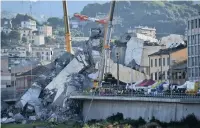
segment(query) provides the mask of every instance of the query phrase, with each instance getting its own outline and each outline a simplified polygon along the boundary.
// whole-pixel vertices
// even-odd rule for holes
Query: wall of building
[[[124,66],[120,64],[119,65],[119,80],[125,83],[131,83],[139,81],[146,79],[150,78],[149,77],[149,76],[142,73],[138,71],[132,69],[128,67]],[[113,74],[111,75],[117,79],[117,63],[115,63],[111,60],[106,62],[109,63],[110,63],[110,72]],[[132,73],[132,77],[131,79],[131,75]],[[108,68],[109,70],[109,67]]]
[[[149,72],[149,65],[150,67],[149,62],[148,55],[152,54],[159,51],[159,50],[163,48],[163,46],[144,46],[143,52],[142,53],[141,66],[142,66],[145,73],[149,75],[150,75]]]
[[[24,36],[26,38],[28,43],[32,43],[33,39],[33,37],[32,30],[27,28],[24,28],[19,31],[20,33],[20,40],[21,38],[21,41]]]
[[[164,75],[163,76],[163,80],[167,80],[167,72],[169,69],[169,65],[168,61],[169,55],[162,55],[158,56],[151,56],[149,57],[150,69],[150,77],[154,80],[158,80],[158,75],[159,77],[158,73],[162,71]],[[162,59],[161,64],[160,66],[159,64],[159,59]],[[164,57],[165,63],[164,65],[163,61],[164,63],[163,59]],[[156,62],[154,61],[157,61],[157,67],[156,64],[155,65]],[[156,74],[157,72],[157,79],[156,77],[155,73]],[[153,62],[153,66],[152,64]]]
[[[151,121],[150,120],[153,116],[161,121],[166,122],[174,121],[178,121],[190,114],[194,113],[196,117],[200,119],[200,112],[199,114],[200,103],[196,104],[189,103],[171,102],[166,102],[161,100],[159,101],[153,101],[153,98],[149,98],[149,100],[147,101],[138,100],[136,101],[132,101],[130,97],[128,102],[128,100],[124,101],[122,97],[121,100],[93,100],[91,107],[90,108],[91,100],[84,100],[83,103],[83,114],[84,120],[87,116],[86,120],[97,119],[105,119],[109,116],[111,116],[118,113],[123,113],[124,118],[139,119],[137,118],[141,117],[147,121]],[[89,107],[90,109],[88,113],[88,111]]]
[[[52,36],[52,26],[41,26],[43,27],[39,27],[39,31],[40,35],[44,35],[45,37]]]
[[[34,35],[34,44],[37,45],[41,45],[45,44],[44,37],[43,35]]]
[[[39,47],[36,47],[32,48],[32,53],[33,57],[35,57],[39,58],[44,61],[48,61],[52,60],[53,52],[54,51],[50,48],[47,48],[43,47],[45,48]]]
[[[36,21],[30,20],[28,21],[22,21],[21,23],[21,27],[24,28],[29,28],[33,30],[37,30],[36,27]]]
[[[188,79],[192,81],[199,80],[200,80],[200,56],[199,58],[200,50],[200,15],[196,16],[195,16],[188,19],[187,30],[187,34],[188,50]]]
[[[185,60],[187,60],[188,57],[187,52],[187,48],[182,49],[175,52],[171,53],[171,58],[173,61],[174,59],[176,63],[181,62]]]
[[[36,76],[31,75],[33,76],[17,76],[16,79],[16,89],[25,89],[31,86],[35,77]]]

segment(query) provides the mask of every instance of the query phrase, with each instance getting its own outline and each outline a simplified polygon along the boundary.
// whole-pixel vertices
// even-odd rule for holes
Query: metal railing
[[[106,93],[102,92],[85,92],[81,91],[83,92],[78,92],[72,95],[81,96],[97,96],[102,97],[104,96],[109,97],[107,96],[114,97],[112,96],[117,97],[115,96],[124,97],[149,97],[154,98],[152,97],[159,98],[172,98],[187,99],[200,99],[200,94],[196,94],[192,93],[194,94],[178,93],[173,93],[171,94],[170,92],[166,93],[165,92],[159,93],[155,94],[157,93],[151,93],[149,94],[140,92],[126,93],[121,92],[123,93],[109,92]]]

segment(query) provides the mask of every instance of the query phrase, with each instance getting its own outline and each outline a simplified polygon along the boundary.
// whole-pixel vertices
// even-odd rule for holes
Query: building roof
[[[180,45],[174,48],[173,46],[173,48],[161,49],[159,51],[149,55],[150,56],[164,55],[168,55],[169,54],[183,49],[187,47],[186,45],[180,44]]]
[[[19,75],[17,76],[21,76],[32,75],[39,75],[44,73],[45,72],[49,71],[49,69],[47,67],[43,66],[38,66],[33,69]]]

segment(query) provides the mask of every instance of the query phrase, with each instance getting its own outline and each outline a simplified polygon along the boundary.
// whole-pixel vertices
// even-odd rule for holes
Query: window
[[[162,72],[159,72],[158,76],[160,81],[162,78]]]
[[[200,27],[200,18],[199,20],[199,29]]]
[[[181,77],[182,75],[180,71],[178,74],[178,78],[181,79],[183,78]]]
[[[189,27],[190,25],[190,21],[188,21],[188,30],[191,28]]]
[[[153,67],[153,59],[151,59],[151,67]]]
[[[165,66],[165,58],[163,58],[163,66]]]
[[[190,41],[191,37],[192,36],[188,36],[188,45],[191,45],[191,39]]]
[[[195,27],[196,29],[198,24],[197,23],[197,19],[195,19]]]
[[[198,58],[199,62],[199,67],[200,65],[200,55]]]
[[[195,44],[195,36],[193,34],[191,37],[191,43],[192,45]]]
[[[192,19],[191,22],[191,29],[193,29],[193,24],[194,24]]]
[[[167,65],[169,65],[170,64],[170,60],[168,56],[167,61]]]
[[[178,73],[176,71],[175,73],[175,79],[179,78],[178,77]]]
[[[155,80],[157,80],[157,72],[155,72]]]
[[[188,56],[192,55],[191,54],[191,47],[188,47]]]
[[[198,34],[198,44],[200,44],[200,34]]]
[[[189,57],[188,60],[188,65],[190,68],[192,64],[191,61],[191,57]]]
[[[196,55],[195,60],[195,65],[198,66],[198,57]]]
[[[182,73],[182,78],[185,79],[185,72]]]
[[[46,55],[48,55],[48,52],[46,52]]]
[[[193,56],[192,58],[192,66],[196,65],[195,64],[195,61]]]
[[[200,69],[196,67],[195,70],[195,77],[198,77],[198,71],[199,73],[198,69]]]
[[[198,46],[196,44],[195,48],[195,52],[197,56],[198,54]]]
[[[192,77],[194,77],[194,72],[195,72],[193,67],[192,70]]]
[[[199,77],[200,75],[200,66],[199,68]]]
[[[151,73],[151,79],[153,79],[153,73]]]
[[[191,55],[193,55],[194,54],[193,47],[192,45],[191,47]]]
[[[198,35],[195,35],[195,44],[198,44]]]
[[[157,67],[157,59],[155,59],[155,67]]]
[[[159,66],[161,66],[161,58],[159,58]]]

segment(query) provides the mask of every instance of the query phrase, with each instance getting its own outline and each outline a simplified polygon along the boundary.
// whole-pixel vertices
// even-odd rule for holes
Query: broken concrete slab
[[[14,118],[16,122],[22,122],[25,118],[19,113],[17,114],[16,114],[12,117]]]
[[[29,120],[34,121],[36,120],[36,116],[29,116]]]
[[[19,101],[16,105],[17,108],[22,108],[28,103],[26,102],[33,101],[37,101],[42,89],[37,83],[35,83],[31,86],[32,87],[28,89],[26,93],[25,91],[25,94],[21,97]]]
[[[11,118],[2,118],[1,121],[2,124],[12,123],[15,122],[15,119]]]
[[[58,101],[60,102],[61,100],[63,101],[66,94],[64,96],[62,99],[58,98],[62,95],[60,94],[63,94],[64,90],[66,90],[65,88],[66,82],[67,84],[70,80],[69,78],[71,74],[78,73],[82,71],[84,71],[84,69],[88,68],[89,65],[87,61],[85,60],[87,59],[84,53],[79,53],[63,70],[52,80],[53,81],[49,83],[46,87],[46,89],[53,90],[51,89],[56,89],[58,90],[55,97],[53,101],[55,105],[57,100]],[[61,105],[62,107],[62,104],[58,104]]]

